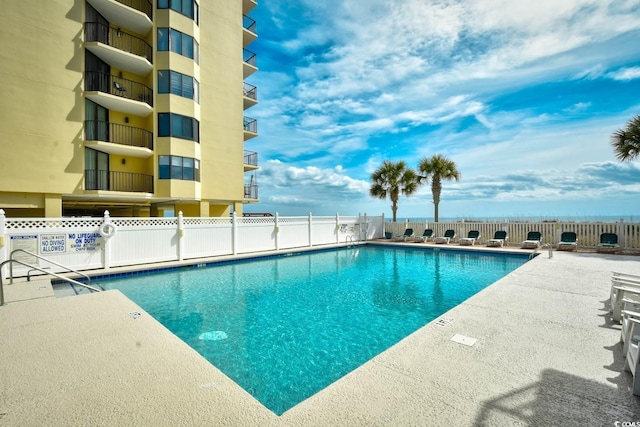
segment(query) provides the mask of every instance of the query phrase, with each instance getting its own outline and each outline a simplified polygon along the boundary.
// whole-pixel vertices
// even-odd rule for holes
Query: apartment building
[[[182,211],[185,216],[228,216],[232,211],[242,215],[243,204],[258,202],[255,174],[258,168],[257,153],[245,149],[244,142],[257,136],[257,122],[244,112],[257,103],[257,88],[247,80],[256,70],[256,56],[246,47],[257,38],[255,21],[248,16],[257,3],[253,0],[59,0],[36,1],[4,0],[0,13],[0,205],[9,217],[99,216],[108,209],[112,216],[162,216]]]

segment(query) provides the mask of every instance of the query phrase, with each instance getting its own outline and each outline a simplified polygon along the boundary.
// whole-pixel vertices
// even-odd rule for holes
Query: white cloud
[[[618,80],[627,81],[640,78],[640,67],[630,67],[628,68],[623,68],[613,72],[607,73],[607,77],[608,77],[614,80]]]

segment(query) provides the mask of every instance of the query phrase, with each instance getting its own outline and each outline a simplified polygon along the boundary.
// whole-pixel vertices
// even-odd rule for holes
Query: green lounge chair
[[[426,242],[430,239],[433,238],[433,230],[431,229],[425,229],[422,236],[416,236],[414,239],[415,242]]]
[[[393,240],[396,241],[405,241],[410,238],[413,237],[414,233],[413,228],[407,228],[404,233],[403,235],[394,237]]]
[[[449,229],[447,230],[446,230],[443,236],[437,237],[436,237],[434,241],[438,244],[442,244],[444,243],[449,244],[451,240],[455,238],[456,234],[454,230],[450,229]]]
[[[502,230],[499,230],[494,233],[494,238],[492,239],[487,240],[486,245],[490,247],[496,247],[498,246],[503,247],[508,241],[508,235],[506,231]]]
[[[578,240],[575,232],[563,232],[561,235],[560,241],[558,244],[558,250],[577,250],[577,244]]]
[[[597,247],[597,251],[611,251],[611,250],[615,251],[619,247],[617,234],[613,233],[602,233],[600,236],[600,242]]]
[[[527,236],[526,240],[522,242],[522,248],[529,249],[536,248],[540,247],[541,243],[541,233],[537,231],[530,231],[527,235]]]
[[[480,232],[477,230],[473,230],[468,232],[468,236],[464,238],[460,238],[459,240],[459,244],[462,245],[474,245],[477,240],[479,240],[480,236]]]

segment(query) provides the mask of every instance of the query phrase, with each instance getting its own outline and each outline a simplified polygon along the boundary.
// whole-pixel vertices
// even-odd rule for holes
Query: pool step
[[[56,298],[60,298],[79,295],[83,295],[92,293],[92,291],[86,288],[81,286],[77,286],[71,283],[63,282],[65,283],[60,283],[52,284],[53,291]],[[98,284],[94,283],[93,286],[103,290],[103,288]]]

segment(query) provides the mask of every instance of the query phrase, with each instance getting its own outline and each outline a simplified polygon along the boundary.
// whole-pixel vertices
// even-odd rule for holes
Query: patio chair
[[[468,236],[459,239],[459,244],[462,245],[474,245],[476,241],[480,239],[480,232],[477,230],[472,230],[468,232]]]
[[[577,250],[577,244],[578,240],[575,232],[563,232],[561,235],[560,241],[557,246],[558,250]]]
[[[451,229],[447,229],[449,230],[446,230],[443,236],[437,237],[434,239],[435,243],[440,244],[449,244],[451,240],[455,238],[456,235],[455,230]]]
[[[630,324],[629,339],[629,344],[627,350],[625,364],[625,370],[629,372],[633,375],[632,392],[635,396],[640,396],[640,321],[632,317],[629,317]]]
[[[414,233],[413,228],[407,228],[404,233],[403,235],[394,237],[393,240],[394,241],[405,241],[412,237],[413,237]]]
[[[492,247],[503,247],[508,241],[508,235],[506,231],[502,230],[499,230],[494,233],[494,235],[493,239],[488,239],[486,243],[487,246]]]
[[[522,243],[521,247],[527,249],[537,248],[540,247],[541,243],[541,233],[537,231],[532,231],[528,232],[526,240],[522,242]]]
[[[613,322],[620,322],[622,317],[622,310],[635,311],[640,311],[640,285],[626,284],[613,283],[610,300],[610,310]]]
[[[640,312],[628,310],[622,310],[622,323],[620,340],[623,344],[623,350],[622,352],[623,356],[626,356],[630,342],[632,337],[631,334],[633,322],[632,323],[631,318],[640,321]]]
[[[426,242],[430,239],[433,238],[433,230],[431,229],[425,229],[422,236],[418,236],[414,237],[414,241],[417,242]]]
[[[601,252],[606,251],[614,251],[619,247],[617,234],[613,233],[602,233],[600,236],[600,242],[597,246],[597,251]]]

